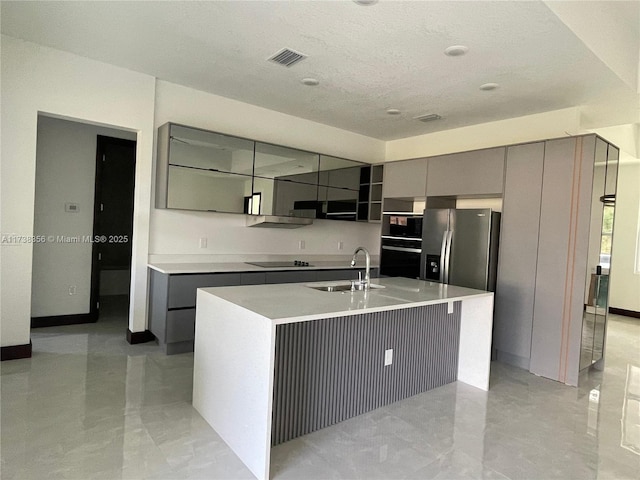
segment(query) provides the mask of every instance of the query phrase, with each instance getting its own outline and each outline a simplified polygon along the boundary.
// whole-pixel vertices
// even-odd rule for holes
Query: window
[[[601,237],[600,260],[600,265],[604,268],[609,269],[610,265],[612,240],[614,213],[615,209],[613,205],[604,205],[603,210],[603,216]]]

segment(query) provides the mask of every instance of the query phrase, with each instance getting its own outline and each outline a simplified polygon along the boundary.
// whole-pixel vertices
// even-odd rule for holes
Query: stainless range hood
[[[246,218],[246,226],[251,227],[274,228],[287,228],[291,229],[313,224],[313,218],[265,215],[248,215]]]

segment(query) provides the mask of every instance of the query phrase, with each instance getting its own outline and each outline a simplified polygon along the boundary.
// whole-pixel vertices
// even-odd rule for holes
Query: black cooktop
[[[248,264],[264,268],[270,268],[293,267],[312,267],[315,265],[312,265],[307,262],[298,260],[292,261],[277,261],[255,262],[244,262]]]

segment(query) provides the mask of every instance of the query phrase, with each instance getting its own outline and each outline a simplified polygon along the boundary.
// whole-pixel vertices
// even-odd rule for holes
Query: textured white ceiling
[[[468,125],[602,101],[634,93],[541,2],[382,1],[366,8],[346,0],[336,1],[82,2],[2,2],[2,33],[149,74],[169,81],[384,140],[395,139]],[[265,60],[284,46],[304,53],[309,57],[288,69]],[[461,57],[446,57],[442,50],[456,44],[468,45],[470,53]],[[438,113],[444,119],[421,124],[412,117],[429,113]],[[299,83],[304,76],[320,79],[320,86],[308,87]],[[479,85],[489,82],[499,83],[501,88],[490,92],[479,91]],[[402,115],[386,115],[386,108],[398,108]],[[629,11],[638,11],[633,2],[622,2]]]

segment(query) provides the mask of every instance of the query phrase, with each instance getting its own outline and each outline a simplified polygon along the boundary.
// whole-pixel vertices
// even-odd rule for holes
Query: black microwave
[[[422,231],[423,217],[421,214],[403,213],[386,213],[383,215],[382,230],[382,236],[419,239],[422,239]]]

